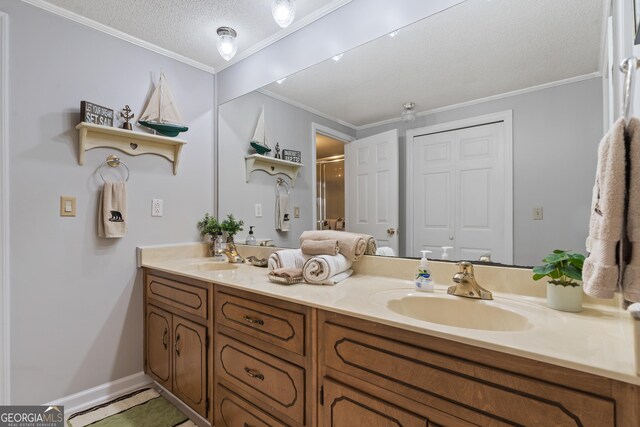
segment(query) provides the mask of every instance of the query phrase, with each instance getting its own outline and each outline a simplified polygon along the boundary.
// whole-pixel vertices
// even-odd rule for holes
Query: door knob
[[[387,234],[390,236],[392,236],[396,234],[396,230],[393,228],[388,228],[387,230]]]

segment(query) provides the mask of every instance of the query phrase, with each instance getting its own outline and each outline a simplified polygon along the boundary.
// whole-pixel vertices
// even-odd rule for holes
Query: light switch
[[[76,215],[76,198],[71,196],[60,196],[60,216],[75,217]]]
[[[262,204],[255,204],[255,217],[258,218],[262,217]]]
[[[300,208],[298,207],[294,207],[294,218],[299,218],[300,216]]]
[[[541,207],[535,207],[537,208],[533,208],[533,220],[543,220],[543,208]]]

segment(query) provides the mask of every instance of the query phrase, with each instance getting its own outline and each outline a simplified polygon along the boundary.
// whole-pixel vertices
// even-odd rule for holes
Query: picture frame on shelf
[[[294,162],[297,163],[301,163],[301,151],[285,149],[283,149],[282,152],[282,159],[288,161]]]

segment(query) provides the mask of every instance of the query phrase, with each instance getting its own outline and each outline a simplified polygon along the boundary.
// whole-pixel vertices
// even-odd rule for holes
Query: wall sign
[[[91,103],[87,101],[81,101],[81,105],[80,109],[81,113],[81,121],[110,127],[113,126],[114,114],[114,110]]]
[[[282,154],[283,152],[282,156],[283,160],[292,161],[292,162],[301,163],[301,151],[283,149]]]

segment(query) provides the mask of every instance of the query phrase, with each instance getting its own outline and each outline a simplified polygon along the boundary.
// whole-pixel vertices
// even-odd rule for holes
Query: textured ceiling
[[[396,37],[385,36],[347,52],[339,62],[329,60],[287,78],[281,85],[274,83],[264,89],[354,125],[359,126],[399,117],[403,102],[415,101],[417,111],[424,111],[591,73],[599,71],[604,14],[604,0],[470,0],[400,30]]]
[[[269,0],[45,0],[50,3],[181,55],[217,69],[226,64],[217,52],[216,45],[217,36],[216,29],[222,26],[230,26],[238,32],[238,55],[257,44],[283,30],[275,22],[272,17]],[[293,24],[312,13],[331,4],[334,0],[297,0],[295,20]]]

